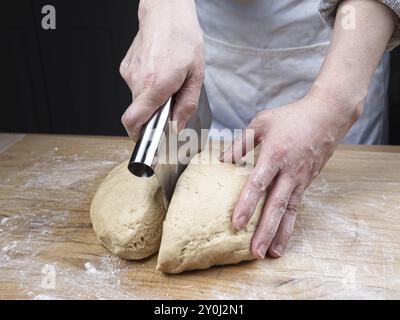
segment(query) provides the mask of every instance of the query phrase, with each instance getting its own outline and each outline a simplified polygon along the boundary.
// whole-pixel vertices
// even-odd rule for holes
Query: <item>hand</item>
[[[140,26],[139,31],[120,66],[120,72],[132,92],[133,101],[124,114],[121,120],[132,140],[136,138],[142,125],[153,115],[156,110],[175,94],[175,102],[172,120],[177,121],[178,131],[183,129],[193,113],[196,110],[204,77],[204,53],[202,33],[198,23],[194,0],[173,0],[169,1],[147,0],[141,0],[139,8],[139,18]]]
[[[269,192],[255,233],[252,240],[251,248],[253,255],[259,259],[263,259],[267,252],[273,257],[278,257],[282,255],[292,233],[296,216],[305,190],[319,173],[334,151],[337,145],[359,115],[359,110],[348,106],[338,105],[331,99],[318,94],[314,91],[298,102],[278,108],[263,111],[257,114],[249,126],[220,157],[224,162],[237,162],[247,153],[246,146],[246,139],[254,139],[254,145],[261,144],[259,156],[255,167],[245,183],[238,202],[232,216],[232,223],[236,229],[244,229],[264,192]],[[254,136],[249,134],[249,130],[254,130]]]

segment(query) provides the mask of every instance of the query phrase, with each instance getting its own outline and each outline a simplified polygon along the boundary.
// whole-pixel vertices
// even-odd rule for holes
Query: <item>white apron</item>
[[[196,0],[200,24],[204,33],[206,52],[206,70],[205,85],[213,115],[212,128],[221,130],[225,128],[232,129],[245,128],[260,110],[284,105],[300,99],[307,93],[315,79],[326,54],[329,43],[330,30],[321,19],[318,12],[318,0]],[[386,53],[375,73],[370,89],[363,115],[344,138],[343,143],[368,144],[380,144],[387,143],[387,98],[389,57]]]

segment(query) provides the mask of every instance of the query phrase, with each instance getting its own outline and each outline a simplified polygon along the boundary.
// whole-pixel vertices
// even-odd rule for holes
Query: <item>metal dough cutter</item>
[[[141,130],[130,160],[128,167],[129,171],[136,176],[141,177],[150,177],[155,174],[159,183],[162,188],[167,205],[171,199],[177,180],[187,166],[190,159],[202,150],[203,150],[206,144],[212,120],[212,115],[204,85],[201,91],[201,93],[197,110],[187,124],[187,128],[192,129],[191,133],[197,135],[197,139],[188,136],[185,141],[181,141],[177,137],[176,129],[172,126],[171,118],[174,102],[173,96],[162,106],[158,110]],[[181,147],[184,147],[183,151],[190,150],[191,152],[187,152],[182,156]]]

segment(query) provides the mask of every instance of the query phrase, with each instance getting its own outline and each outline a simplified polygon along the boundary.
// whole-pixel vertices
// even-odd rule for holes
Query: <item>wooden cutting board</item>
[[[0,298],[19,299],[95,298],[126,299],[178,298],[201,299],[269,299],[372,298],[383,299],[400,298],[400,147],[375,147],[341,146],[324,170],[311,186],[306,194],[290,245],[284,257],[220,267],[176,275],[165,275],[155,270],[156,256],[137,262],[127,262],[114,257],[98,243],[92,230],[89,215],[89,207],[96,188],[111,168],[130,157],[132,143],[125,138],[36,135],[0,135]]]

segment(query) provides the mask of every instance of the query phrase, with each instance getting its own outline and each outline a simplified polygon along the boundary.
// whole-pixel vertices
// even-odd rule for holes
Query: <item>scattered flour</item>
[[[87,273],[92,274],[99,274],[99,273],[96,269],[90,262],[86,262],[84,265]]]
[[[59,298],[55,296],[43,294],[39,294],[37,295],[32,299],[35,300],[59,300]]]
[[[108,160],[102,161],[95,161],[79,157],[78,155],[69,158],[57,157],[48,161],[39,162],[33,166],[32,170],[33,177],[25,183],[24,188],[42,188],[47,189],[60,190],[78,185],[97,176],[100,172],[104,172],[105,167],[111,167],[117,164],[117,162]]]
[[[13,185],[18,185],[16,192],[23,193],[26,199],[40,198],[45,193],[51,193],[52,198],[50,203],[42,202],[36,206],[26,205],[16,199],[15,212],[5,212],[0,215],[0,269],[2,273],[0,277],[0,283],[6,279],[17,286],[20,298],[25,294],[28,299],[77,299],[81,298],[108,299],[130,299],[135,297],[131,293],[131,285],[125,289],[120,288],[122,276],[126,271],[128,263],[115,257],[107,256],[93,256],[87,255],[86,261],[79,265],[76,260],[63,259],[52,253],[57,248],[72,245],[84,255],[84,248],[80,249],[81,243],[75,239],[71,229],[71,212],[67,209],[59,209],[64,207],[73,209],[79,201],[87,201],[87,188],[93,186],[99,175],[104,174],[125,158],[125,150],[120,158],[118,155],[110,156],[110,160],[94,161],[82,155],[60,156],[54,153],[59,148],[55,146],[54,151],[44,155],[33,166],[7,176],[1,181],[7,184],[0,184],[0,188],[9,188]],[[54,270],[55,280],[54,288],[49,288],[43,282],[48,271]],[[68,201],[67,206],[62,205],[62,201]],[[3,297],[0,291],[0,299]]]
[[[173,297],[171,288],[181,282],[184,292],[204,292],[205,297],[217,299],[236,299],[241,296],[248,299],[305,298],[385,298],[389,290],[399,295],[400,279],[396,259],[396,252],[385,234],[374,229],[361,218],[360,209],[373,207],[375,202],[361,204],[346,202],[341,205],[329,203],[327,196],[333,194],[338,197],[348,196],[346,191],[327,181],[322,174],[307,191],[303,202],[308,214],[299,214],[292,240],[284,257],[251,263],[248,267],[231,274],[225,267],[168,278],[149,270],[146,286],[163,284],[163,288],[157,288],[160,297],[152,294],[152,298]],[[26,298],[39,300],[56,299],[128,299],[143,298],[143,282],[139,284],[135,279],[137,270],[149,268],[145,262],[130,263],[109,255],[91,255],[84,251],[87,244],[80,244],[68,226],[72,213],[67,210],[55,209],[52,203],[48,208],[18,206],[15,213],[2,213],[0,223],[0,281],[11,281]],[[57,155],[36,163],[30,170],[30,179],[24,180],[19,191],[39,196],[42,190],[57,195],[70,188],[81,192],[83,201],[88,199],[84,191],[96,178],[118,163],[114,160],[96,161],[77,155],[62,157]],[[51,244],[55,250],[72,243],[76,254],[61,260],[57,254],[52,255],[48,249]],[[54,268],[55,288],[47,288],[42,283],[47,271]],[[215,276],[215,285],[205,286],[201,280],[202,272]],[[129,151],[124,150],[109,159],[123,159],[129,157]],[[352,248],[347,261],[341,257],[343,246]],[[383,220],[388,212],[377,205],[377,211]],[[240,272],[240,281],[230,282],[230,277]],[[368,261],[371,255],[381,256],[382,261]],[[385,195],[378,199],[387,205],[391,201]],[[225,278],[223,282],[219,282],[220,273]],[[356,197],[357,188],[350,189]],[[380,249],[375,248],[374,243],[380,243]],[[18,178],[25,177],[26,172],[22,172]]]

